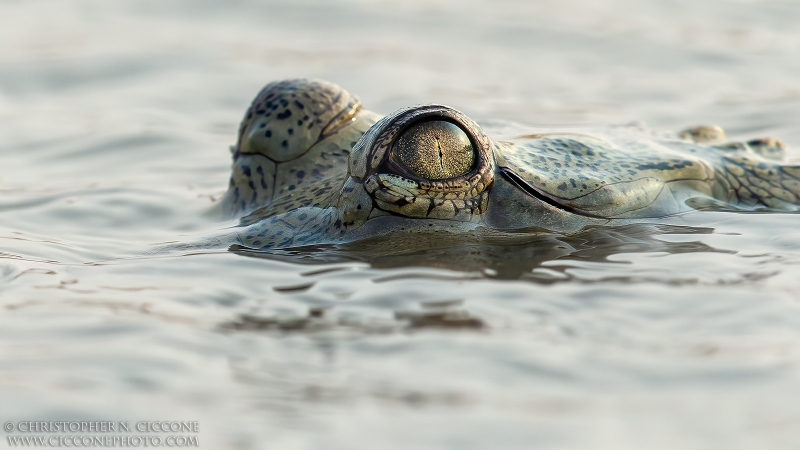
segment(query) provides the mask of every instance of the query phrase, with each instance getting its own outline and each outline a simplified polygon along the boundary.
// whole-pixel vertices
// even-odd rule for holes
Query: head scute
[[[263,88],[247,111],[240,127],[237,149],[242,154],[261,154],[276,162],[283,162],[295,159],[301,156],[320,140],[334,132],[353,118],[361,107],[359,100],[337,85],[323,81],[304,79],[295,79],[272,83]]]

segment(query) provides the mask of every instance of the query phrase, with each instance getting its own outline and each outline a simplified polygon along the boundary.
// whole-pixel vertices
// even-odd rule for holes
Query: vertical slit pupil
[[[470,139],[462,129],[453,123],[445,121],[428,121],[412,125],[398,138],[393,148],[392,157],[413,174],[423,179],[438,180],[457,177],[466,174],[473,167],[475,160],[475,152]]]

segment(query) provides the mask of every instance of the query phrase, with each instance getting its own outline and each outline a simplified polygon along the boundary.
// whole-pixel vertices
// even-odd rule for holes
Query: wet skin
[[[240,217],[240,227],[220,241],[257,249],[274,249],[351,241],[390,235],[409,242],[424,234],[507,233],[536,229],[570,233],[589,226],[620,225],[648,221],[696,209],[796,211],[800,202],[800,166],[783,164],[784,145],[770,138],[730,143],[719,126],[694,127],[679,134],[657,133],[637,126],[609,127],[591,135],[559,132],[521,136],[511,141],[493,141],[470,117],[443,105],[425,105],[405,108],[383,118],[362,108],[359,100],[334,84],[304,79],[270,83],[258,95],[246,113],[233,154],[232,177],[222,205],[226,217]]]

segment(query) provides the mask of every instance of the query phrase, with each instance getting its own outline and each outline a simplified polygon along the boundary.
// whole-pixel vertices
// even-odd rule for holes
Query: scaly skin
[[[228,217],[241,217],[241,226],[227,240],[252,248],[265,249],[340,242],[406,231],[459,233],[479,229],[505,232],[532,228],[571,233],[589,225],[615,225],[664,217],[694,209],[711,208],[741,210],[797,211],[800,207],[800,166],[782,164],[784,145],[772,138],[729,143],[720,127],[696,127],[675,135],[659,134],[633,126],[608,128],[592,134],[552,133],[522,136],[509,142],[492,141],[468,116],[442,105],[408,107],[384,118],[362,109],[359,100],[334,84],[304,79],[272,83],[263,89],[246,113],[234,151],[231,185],[221,204]],[[466,133],[470,148],[447,148],[466,139],[445,134],[451,129]],[[402,151],[395,148],[399,139],[420,123],[423,130],[404,140]],[[448,178],[428,180],[418,174],[448,174]],[[420,145],[418,160],[413,145]]]

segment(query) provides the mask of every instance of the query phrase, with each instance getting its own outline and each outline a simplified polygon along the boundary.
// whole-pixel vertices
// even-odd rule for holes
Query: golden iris
[[[451,122],[443,121],[428,121],[412,125],[398,138],[394,146],[393,154],[396,159],[413,174],[423,179],[438,180],[461,176],[469,172],[475,162],[475,152],[469,137],[461,128]]]

